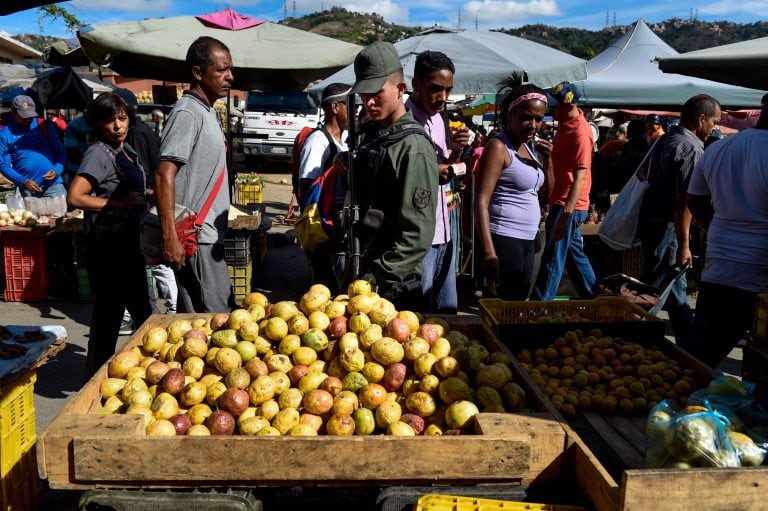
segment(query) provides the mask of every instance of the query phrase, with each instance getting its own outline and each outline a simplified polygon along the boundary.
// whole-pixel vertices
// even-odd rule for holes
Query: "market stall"
[[[421,321],[374,296],[362,284],[336,300],[317,286],[295,300],[270,304],[261,293],[248,294],[243,309],[215,315],[152,316],[44,430],[38,448],[40,473],[54,489],[106,488],[132,490],[250,489],[260,495],[285,486],[323,487],[338,491],[358,487],[437,486],[463,490],[501,484],[518,490],[533,502],[559,495],[559,503],[601,511],[644,509],[660,494],[671,508],[683,510],[760,509],[766,468],[692,464],[698,455],[690,455],[688,463],[649,469],[645,448],[648,414],[666,399],[679,402],[681,407],[718,380],[712,370],[664,338],[663,322],[621,298],[563,302],[482,302],[480,316],[431,317]],[[142,374],[157,386],[151,405],[134,404],[126,415],[122,398],[132,404],[142,384],[126,380],[127,371]],[[197,382],[207,389],[198,409],[189,394]],[[348,420],[339,418],[344,413],[347,394],[357,395]],[[422,407],[430,399],[440,400],[445,416]],[[454,412],[472,401],[476,410],[461,420]],[[196,357],[209,366],[194,376],[189,359]],[[397,363],[383,347],[393,345],[403,350]],[[434,398],[421,385],[434,376]],[[284,401],[299,390],[303,394],[293,406]],[[396,419],[378,409],[400,407]],[[374,401],[376,384],[384,388],[383,400]],[[380,380],[372,365],[366,368],[365,361],[381,365]],[[462,385],[480,385],[464,395]],[[359,417],[367,413],[375,422],[370,425]],[[675,456],[692,453],[677,446]],[[175,417],[188,411],[189,423]],[[449,367],[466,373],[463,381]],[[249,384],[235,381],[247,373]],[[733,492],[721,492],[726,480]],[[226,366],[236,352],[239,362]],[[489,398],[498,387],[501,399]],[[197,416],[207,406],[212,413]],[[180,455],[157,457],[169,451]]]

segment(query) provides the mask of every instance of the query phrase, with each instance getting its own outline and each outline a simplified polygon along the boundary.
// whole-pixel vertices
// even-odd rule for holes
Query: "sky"
[[[746,0],[738,2],[723,0],[678,2],[666,0],[625,0],[621,2],[610,2],[594,0],[311,0],[233,0],[226,2],[203,0],[73,0],[59,3],[84,23],[100,24],[160,17],[199,15],[230,7],[241,13],[272,22],[282,20],[285,14],[299,16],[336,6],[359,12],[375,12],[391,23],[427,27],[437,24],[450,28],[479,29],[513,28],[528,24],[540,23],[553,26],[597,30],[609,25],[629,25],[641,17],[649,24],[673,18],[689,19],[693,16],[702,21],[716,21],[725,20],[740,23],[751,23],[768,19],[768,0]],[[65,30],[63,23],[46,24],[41,31],[37,9],[0,17],[0,32],[9,35],[32,33],[60,37],[74,37]]]

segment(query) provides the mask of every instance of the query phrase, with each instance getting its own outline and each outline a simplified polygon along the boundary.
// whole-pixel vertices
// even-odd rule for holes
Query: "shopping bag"
[[[610,247],[616,250],[624,250],[632,248],[637,238],[637,231],[640,211],[645,193],[649,186],[648,178],[650,173],[650,156],[654,151],[656,144],[665,137],[662,136],[655,141],[646,153],[635,172],[625,184],[618,196],[607,212],[598,230],[598,237]]]
[[[649,186],[647,180],[641,180],[638,176],[633,174],[622,189],[614,203],[607,212],[599,228],[598,233],[599,238],[610,247],[616,250],[625,250],[633,247],[637,238],[637,230],[640,211],[645,193]]]

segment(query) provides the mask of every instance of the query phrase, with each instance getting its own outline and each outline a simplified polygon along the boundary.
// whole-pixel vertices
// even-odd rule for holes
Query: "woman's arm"
[[[504,144],[499,139],[492,139],[487,144],[479,160],[474,203],[474,210],[475,222],[480,240],[483,246],[484,258],[496,258],[495,250],[492,242],[489,219],[488,206],[502,169],[509,165],[508,153]]]

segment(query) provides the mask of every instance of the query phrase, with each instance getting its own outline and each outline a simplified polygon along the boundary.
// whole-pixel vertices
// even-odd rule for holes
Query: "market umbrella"
[[[360,48],[356,45],[285,26],[241,15],[229,8],[222,11],[203,16],[185,16],[96,25],[78,31],[78,38],[87,56],[98,65],[107,65],[120,74],[136,78],[147,78],[176,82],[188,82],[190,78],[185,62],[188,47],[199,36],[211,36],[225,43],[231,51],[235,68],[233,88],[244,90],[254,89],[288,91],[302,90],[311,82],[325,77],[353,61]]]
[[[661,56],[657,59],[659,67],[664,73],[677,73],[736,85],[764,90],[768,90],[768,37],[756,39],[668,56]]]
[[[595,107],[630,108],[650,110],[678,110],[692,96],[703,93],[713,96],[727,109],[750,108],[760,105],[761,91],[681,75],[663,73],[654,61],[658,57],[678,55],[676,51],[651,30],[640,18],[626,33],[615,41],[606,49],[588,62],[588,79],[576,83],[582,92],[579,104]]]
[[[414,65],[417,55],[426,50],[443,52],[452,60],[456,69],[453,92],[459,94],[496,92],[506,77],[514,76],[523,81],[530,81],[542,87],[550,87],[564,80],[578,80],[586,78],[586,61],[541,44],[499,32],[468,30],[461,31],[442,28],[435,28],[395,43],[406,77],[406,82],[410,88]],[[352,84],[355,80],[353,66],[350,65],[319,83],[311,86],[310,91],[315,98],[319,97],[326,85],[336,82]]]

